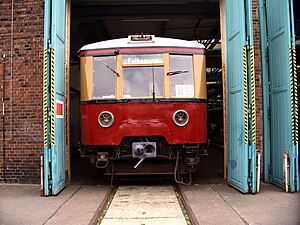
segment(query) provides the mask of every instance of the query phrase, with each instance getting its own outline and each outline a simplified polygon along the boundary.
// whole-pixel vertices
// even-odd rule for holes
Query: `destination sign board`
[[[142,64],[159,64],[163,63],[163,54],[150,54],[144,55],[146,54],[142,54],[138,55],[123,55],[122,60],[123,65],[127,65]]]

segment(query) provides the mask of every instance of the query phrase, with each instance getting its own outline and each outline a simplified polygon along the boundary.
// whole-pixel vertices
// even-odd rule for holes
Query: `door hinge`
[[[267,108],[268,113],[267,111],[268,115],[268,118],[270,121],[271,117],[271,109],[269,105]]]
[[[252,187],[252,178],[253,176],[251,172],[248,177],[248,184],[251,189]]]
[[[250,49],[250,37],[248,35],[246,38],[246,43],[247,49]]]
[[[49,192],[52,192],[52,179],[50,175],[48,175],[48,188]]]
[[[264,0],[263,3],[265,6],[266,4],[266,0]]]
[[[294,34],[294,38],[292,35],[291,38],[291,46],[294,46],[295,44],[295,40],[296,36]]]
[[[252,147],[247,147],[249,148],[248,152],[248,156],[249,162],[249,164],[252,159],[252,154],[250,148]],[[249,129],[249,134],[251,132]],[[250,144],[250,139],[249,141],[249,146]]]
[[[268,174],[270,180],[272,178],[271,173],[271,165],[268,165]]]
[[[47,41],[47,52],[50,53],[50,49],[51,41],[49,38]]]
[[[266,57],[265,55],[266,61],[269,61],[269,47],[267,45],[266,49],[265,53],[266,51]]]

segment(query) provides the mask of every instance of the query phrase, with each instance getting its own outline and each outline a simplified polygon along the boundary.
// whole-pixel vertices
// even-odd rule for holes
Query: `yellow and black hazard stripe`
[[[296,60],[296,50],[295,46],[292,47],[293,57],[292,55],[293,61],[293,83],[294,91],[294,110],[295,130],[295,143],[298,144],[298,101],[297,78]]]
[[[298,103],[297,84],[297,80],[296,61],[296,51],[295,47],[290,46],[289,49],[290,72],[290,86],[291,98],[291,102],[292,130],[292,141],[294,144],[298,144]]]
[[[247,63],[247,51],[246,46],[243,46],[243,63],[244,81],[244,113],[245,131],[245,143],[248,143],[249,138],[249,134],[248,115],[248,83],[247,79],[248,73],[247,68],[248,70]]]
[[[293,68],[293,59],[292,48],[290,45],[289,50],[289,56],[290,72],[290,86],[291,102],[291,112],[292,128],[292,141],[294,144],[295,140],[295,136],[294,133],[295,129],[294,110],[294,86],[293,88],[294,83]]]
[[[253,144],[256,144],[256,109],[255,92],[255,81],[254,64],[254,47],[252,44],[250,47],[250,60],[251,78],[251,118],[252,116],[251,128],[252,140]]]
[[[54,98],[55,92],[54,93],[55,82],[54,77],[55,73],[55,69],[54,65],[55,59],[55,54],[54,49],[51,49],[51,78],[50,83],[51,101],[51,146],[53,147],[55,144],[55,124],[54,126],[55,118],[55,96]]]
[[[44,131],[44,145],[45,147],[48,146],[48,112],[47,110],[48,106],[48,102],[47,97],[48,99],[47,92],[47,85],[48,77],[47,79],[48,73],[48,57],[47,48],[45,48],[44,51],[44,61],[43,82],[43,113]]]

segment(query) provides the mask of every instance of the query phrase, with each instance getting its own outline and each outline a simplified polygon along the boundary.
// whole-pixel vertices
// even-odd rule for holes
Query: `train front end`
[[[81,64],[81,155],[88,158],[99,168],[103,169],[104,173],[109,175],[154,174],[174,174],[174,179],[178,182],[182,182],[182,175],[186,174],[190,176],[191,172],[195,171],[201,155],[207,155],[206,79],[205,50],[202,44],[182,40],[141,35],[101,42],[85,46],[80,50]]]

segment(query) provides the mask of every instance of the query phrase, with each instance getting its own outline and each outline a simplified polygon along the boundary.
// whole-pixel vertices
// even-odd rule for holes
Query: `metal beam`
[[[203,18],[214,19],[219,18],[219,3],[209,3],[197,2],[199,3],[177,4],[155,4],[143,5],[139,4],[135,5],[102,5],[76,6],[76,5],[72,7],[72,18],[75,20],[85,21],[88,20],[95,20],[116,19],[120,19],[122,20],[130,18],[157,18],[159,15],[159,18],[172,18],[170,19],[179,18],[194,18],[198,19],[199,17]]]
[[[148,5],[157,4],[155,5],[170,4],[171,1],[173,5],[174,4],[184,4],[195,3],[199,3],[199,0],[153,0],[142,0],[144,1],[138,0],[121,0],[117,1],[105,0],[98,1],[100,0],[72,0],[72,4],[78,6],[80,6],[103,5]],[[202,0],[202,3],[212,3],[212,1],[210,0]]]

